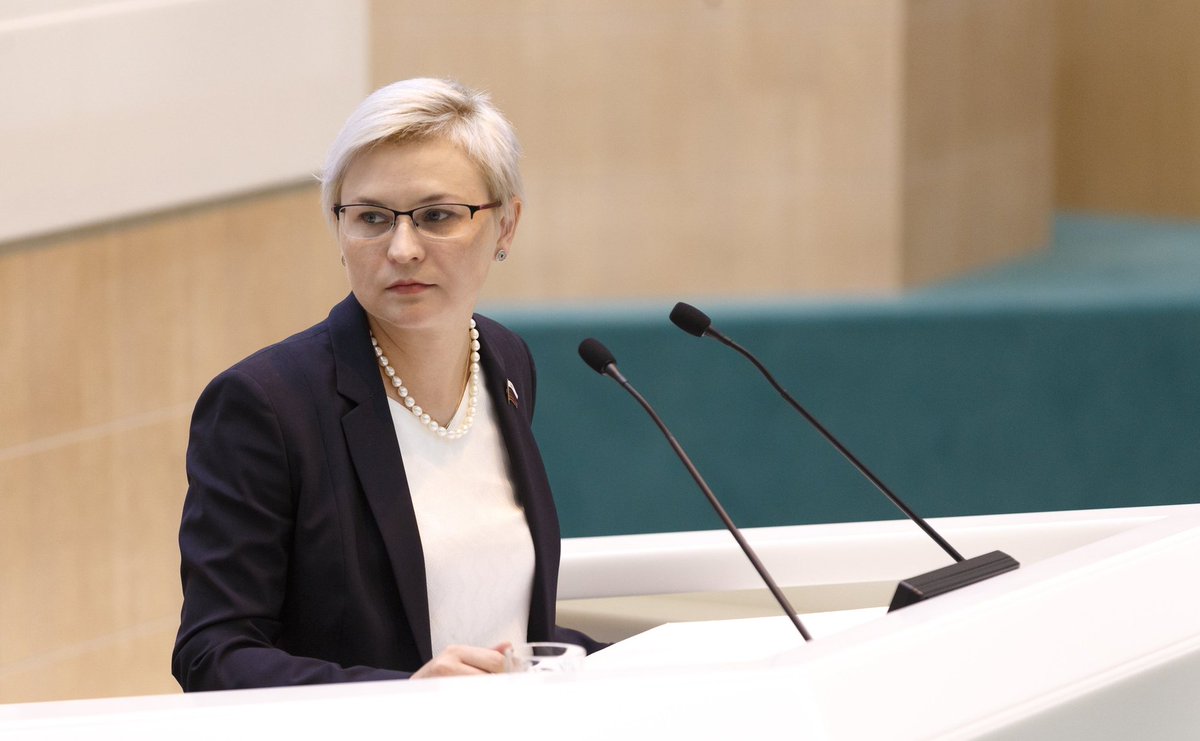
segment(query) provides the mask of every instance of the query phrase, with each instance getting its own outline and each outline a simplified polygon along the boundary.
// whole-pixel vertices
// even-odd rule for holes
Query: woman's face
[[[397,217],[395,228],[379,238],[363,240],[346,237],[339,227],[339,242],[345,261],[351,289],[368,314],[391,330],[430,329],[464,333],[497,250],[509,251],[522,204],[514,200],[512,218],[504,218],[499,207],[475,212],[464,235],[451,239],[432,239],[418,234],[408,216]],[[341,187],[340,204],[372,204],[403,212],[426,205],[451,203],[481,205],[492,201],[480,170],[457,146],[441,138],[393,144],[384,144],[359,155],[348,168]]]

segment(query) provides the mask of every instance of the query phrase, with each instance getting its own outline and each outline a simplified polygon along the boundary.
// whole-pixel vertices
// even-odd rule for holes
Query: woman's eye
[[[377,210],[371,211],[365,211],[360,214],[359,220],[370,225],[377,225],[390,221],[391,213],[386,214]]]
[[[425,211],[422,215],[422,220],[426,222],[433,222],[431,223],[441,222],[453,218],[454,214],[450,210],[441,208],[432,208]]]

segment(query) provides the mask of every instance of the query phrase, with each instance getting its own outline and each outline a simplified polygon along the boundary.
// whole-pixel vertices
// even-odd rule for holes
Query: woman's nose
[[[411,220],[406,217],[399,217],[392,232],[388,247],[388,257],[397,262],[404,262],[423,259],[424,249],[420,236]]]

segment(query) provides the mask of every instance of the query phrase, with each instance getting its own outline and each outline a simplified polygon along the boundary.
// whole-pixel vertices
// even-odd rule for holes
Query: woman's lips
[[[394,293],[407,295],[421,292],[430,286],[424,283],[408,281],[402,281],[390,285],[387,290]]]

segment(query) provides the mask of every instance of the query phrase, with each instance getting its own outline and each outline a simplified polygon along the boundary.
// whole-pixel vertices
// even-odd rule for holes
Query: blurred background
[[[180,604],[176,531],[186,483],[183,462],[190,409],[206,381],[244,355],[319,321],[347,290],[313,177],[338,126],[364,94],[395,79],[440,75],[489,91],[523,139],[528,198],[512,260],[494,268],[483,308],[525,334],[539,363],[538,431],[567,536],[718,527],[655,431],[621,393],[578,363],[574,346],[591,334],[610,345],[628,376],[658,406],[741,525],[880,519],[894,514],[733,356],[670,328],[665,313],[680,298],[701,305],[725,331],[757,351],[808,407],[925,516],[1196,502],[1200,428],[1200,5],[1186,0],[454,0],[0,0],[0,703],[178,691],[168,666]]]

